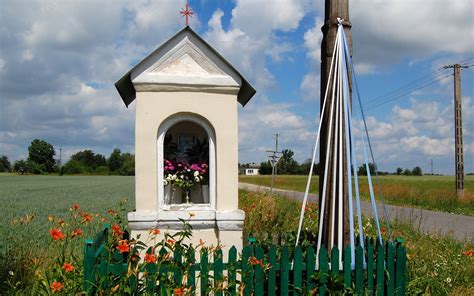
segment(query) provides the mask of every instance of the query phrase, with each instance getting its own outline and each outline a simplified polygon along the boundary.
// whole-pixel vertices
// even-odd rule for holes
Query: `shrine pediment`
[[[239,72],[197,34],[188,27],[186,27],[158,48],[134,67],[115,84],[127,107],[135,99],[137,91],[213,91],[234,93],[238,95],[238,100],[243,106],[255,94],[255,90],[242,76]]]

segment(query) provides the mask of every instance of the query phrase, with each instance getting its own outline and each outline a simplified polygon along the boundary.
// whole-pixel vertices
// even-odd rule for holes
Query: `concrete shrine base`
[[[178,210],[170,210],[166,211],[137,211],[128,213],[128,220],[132,238],[137,238],[151,246],[163,239],[165,233],[174,234],[183,229],[183,223],[180,219],[187,221],[192,227],[193,236],[189,242],[196,246],[200,243],[200,240],[204,241],[206,246],[214,246],[221,245],[225,255],[231,246],[235,246],[239,252],[242,250],[243,234],[243,229],[245,214],[242,210],[225,211],[203,210],[188,211]],[[160,234],[155,236],[150,234],[150,229],[160,229]]]

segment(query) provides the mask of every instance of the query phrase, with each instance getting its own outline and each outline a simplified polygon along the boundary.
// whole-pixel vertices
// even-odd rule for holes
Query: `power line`
[[[448,73],[446,67],[442,67],[438,69],[429,73],[423,75],[409,82],[404,84],[397,88],[383,95],[381,95],[369,100],[365,105],[364,110],[369,110],[374,109],[390,102],[394,101],[407,95],[413,92],[427,87],[435,83],[445,79],[449,77],[453,76],[453,73]],[[467,66],[469,67],[474,65],[467,65],[474,61],[474,57],[465,59],[458,63],[463,66]]]

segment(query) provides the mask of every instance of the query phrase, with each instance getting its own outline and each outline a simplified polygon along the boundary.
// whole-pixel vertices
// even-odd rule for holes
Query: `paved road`
[[[390,221],[396,221],[409,223],[422,232],[433,234],[449,235],[460,241],[466,240],[474,243],[474,217],[434,211],[417,208],[410,208],[390,205],[386,205],[387,213]],[[274,193],[290,198],[302,201],[304,196],[303,192],[292,191],[280,189],[274,189]],[[239,189],[251,191],[269,191],[271,188],[262,186],[245,183],[239,183]],[[373,217],[373,213],[369,202],[361,201],[361,210],[363,215]],[[383,217],[383,210],[382,205],[378,203],[377,208],[379,217]],[[308,198],[311,202],[317,202],[317,196],[311,193]]]

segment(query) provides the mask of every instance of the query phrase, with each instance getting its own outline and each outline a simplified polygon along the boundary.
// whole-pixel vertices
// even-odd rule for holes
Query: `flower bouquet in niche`
[[[191,189],[193,186],[201,184],[206,179],[207,173],[207,164],[203,163],[199,164],[193,164],[189,165],[182,162],[177,162],[171,161],[164,159],[164,184],[168,190],[172,189],[175,194],[176,188],[180,189],[185,193],[184,202],[186,203],[190,203],[190,197]],[[173,202],[169,197],[167,201],[165,197],[166,203],[180,203],[184,201],[174,199],[173,197]]]

